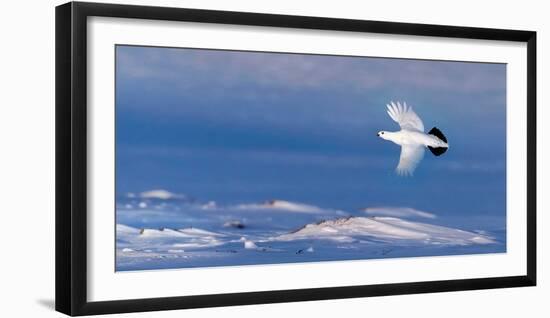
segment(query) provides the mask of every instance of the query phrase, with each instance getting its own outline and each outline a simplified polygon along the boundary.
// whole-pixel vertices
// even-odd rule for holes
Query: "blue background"
[[[431,212],[439,217],[432,222],[458,227],[502,231],[506,225],[506,64],[455,62],[211,50],[116,46],[116,195],[160,188],[190,196],[204,202],[212,200],[228,204],[279,199],[350,211],[370,206],[403,206]],[[412,178],[398,177],[394,171],[399,158],[399,146],[375,137],[378,130],[399,130],[386,113],[386,102],[407,101],[422,119],[427,130],[434,126],[440,128],[449,140],[450,150],[439,158],[427,152]]]

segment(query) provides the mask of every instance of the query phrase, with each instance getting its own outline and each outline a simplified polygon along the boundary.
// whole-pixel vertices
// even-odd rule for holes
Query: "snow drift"
[[[196,228],[172,229],[163,228],[159,229],[139,229],[120,224],[117,224],[117,246],[119,249],[130,248],[136,251],[147,249],[166,250],[173,248],[195,249],[200,248],[206,248],[220,245],[224,243],[220,240],[224,235]]]
[[[344,242],[351,242],[365,240],[365,242],[373,240],[406,245],[411,244],[438,244],[461,245],[484,244],[495,243],[491,237],[472,232],[441,226],[409,221],[393,217],[350,217],[331,220],[327,220],[317,223],[307,225],[293,232],[281,235],[273,238],[274,241],[313,240],[323,239]]]
[[[253,211],[262,210],[274,210],[286,212],[305,213],[314,214],[323,213],[329,211],[329,210],[318,207],[312,205],[281,200],[270,200],[265,202],[257,204],[258,203],[248,204],[241,204],[236,206],[236,209],[241,210],[249,210]]]

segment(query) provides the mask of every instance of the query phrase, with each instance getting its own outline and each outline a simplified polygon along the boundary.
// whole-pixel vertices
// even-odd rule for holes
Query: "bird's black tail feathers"
[[[434,136],[447,143],[447,139],[446,138],[443,134],[437,127],[434,127],[427,133]],[[446,152],[448,148],[446,147],[434,147],[428,146],[429,149],[435,156],[439,156]]]

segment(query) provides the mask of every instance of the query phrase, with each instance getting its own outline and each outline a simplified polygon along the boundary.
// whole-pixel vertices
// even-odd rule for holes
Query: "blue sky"
[[[478,223],[497,229],[505,227],[506,109],[506,65],[498,64],[435,61],[188,49],[117,46],[116,65],[116,141],[117,194],[160,188],[189,195],[203,201],[213,200],[228,203],[253,202],[275,199],[303,202],[325,207],[353,210],[369,206],[406,206],[434,213],[446,222],[471,225]],[[451,149],[440,158],[427,153],[412,177],[404,178],[393,173],[399,157],[399,147],[376,137],[376,131],[399,129],[386,113],[385,104],[391,101],[407,101],[421,117],[427,130],[436,125],[448,137]]]

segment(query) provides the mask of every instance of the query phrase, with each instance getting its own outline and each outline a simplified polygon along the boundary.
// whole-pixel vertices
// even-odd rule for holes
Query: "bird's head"
[[[379,131],[377,134],[377,136],[383,139],[388,140],[390,139],[390,133],[386,131]]]

